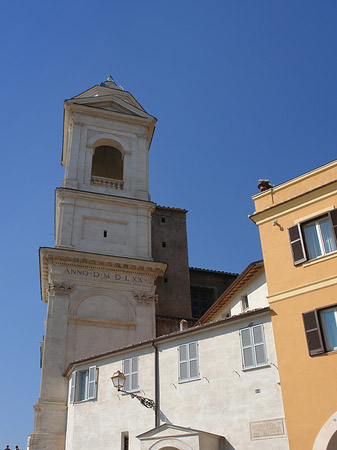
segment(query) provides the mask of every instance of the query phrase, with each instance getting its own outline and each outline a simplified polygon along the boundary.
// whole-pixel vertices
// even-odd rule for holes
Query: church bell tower
[[[152,261],[151,242],[151,217],[156,205],[150,201],[149,188],[148,154],[155,126],[156,119],[147,113],[131,94],[120,87],[109,77],[106,82],[95,86],[65,102],[62,165],[66,168],[62,187],[56,189],[55,202],[55,248],[40,248],[40,267],[42,300],[48,305],[44,340],[42,346],[42,368],[40,394],[38,401],[34,407],[35,415],[34,430],[29,439],[28,449],[33,450],[63,450],[65,443],[68,385],[63,373],[71,362],[155,337],[155,279],[164,274],[167,265]]]

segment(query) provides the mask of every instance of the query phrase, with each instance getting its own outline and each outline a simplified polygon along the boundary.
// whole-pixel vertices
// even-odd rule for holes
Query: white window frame
[[[127,392],[135,392],[139,390],[139,360],[138,355],[137,357],[133,357],[127,358],[123,360],[123,372],[126,378],[125,384],[123,389]],[[136,387],[135,385],[132,389],[132,380],[133,376],[136,376]],[[129,363],[129,370],[126,370],[126,364],[127,360]],[[136,370],[133,369],[133,362],[136,361]]]
[[[83,401],[92,400],[96,398],[97,371],[96,366],[92,366],[87,369],[83,371],[75,371],[71,374],[70,387],[70,403],[82,402]],[[84,390],[84,394],[82,397],[82,387],[83,378],[84,374],[88,374],[87,381]]]
[[[247,327],[243,328],[239,331],[241,348],[242,364],[244,370],[248,369],[252,369],[268,365],[268,359],[267,355],[263,324],[254,325]],[[253,363],[250,365],[245,364],[244,350],[248,350],[246,349],[251,349],[251,354]],[[257,361],[257,348],[262,346],[264,353],[265,358],[263,362],[259,363]],[[254,335],[254,329],[260,328],[261,332],[262,341],[255,342]],[[244,346],[242,333],[248,330],[250,339],[250,344]]]
[[[315,220],[309,221],[304,223],[302,227],[306,247],[308,254],[308,259],[311,260],[327,255],[336,251],[336,248],[330,251],[326,251],[321,227],[321,223],[328,221],[331,229],[331,234],[334,245],[335,243],[333,233],[333,231],[330,220],[328,214]],[[310,242],[306,230],[310,226],[315,225],[315,230],[319,246],[320,254],[316,256],[309,256],[312,251],[310,247]]]
[[[177,350],[178,350],[178,365],[179,369],[178,372],[178,376],[179,382],[183,382],[195,380],[200,379],[199,366],[199,346],[197,341],[193,341],[185,344],[180,345]],[[191,363],[196,362],[196,375],[191,375]],[[182,372],[182,368],[181,370],[183,364],[186,364],[186,369],[187,375],[183,379]],[[195,344],[195,352],[196,356],[191,358],[191,346]],[[181,351],[184,346],[186,350],[186,359],[182,359],[182,351]]]

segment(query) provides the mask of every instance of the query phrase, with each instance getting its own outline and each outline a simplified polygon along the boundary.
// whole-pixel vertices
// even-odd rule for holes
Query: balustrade
[[[123,190],[124,186],[124,184],[123,180],[119,180],[108,178],[95,176],[91,176],[91,185],[103,187],[111,189],[119,190]]]

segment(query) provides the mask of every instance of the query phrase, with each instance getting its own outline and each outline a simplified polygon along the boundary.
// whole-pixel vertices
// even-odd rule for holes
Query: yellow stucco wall
[[[313,356],[309,356],[303,322],[302,313],[337,303],[337,252],[294,266],[288,236],[287,228],[299,222],[312,218],[337,207],[337,161],[336,161],[275,188],[276,195],[270,190],[254,197],[256,212],[251,218],[259,227],[270,302],[273,313],[272,317],[288,433],[291,450],[307,450],[312,449],[317,435],[330,416],[337,411],[337,351]],[[273,195],[273,203],[267,205],[266,200],[270,201]],[[275,219],[278,223],[273,226]]]

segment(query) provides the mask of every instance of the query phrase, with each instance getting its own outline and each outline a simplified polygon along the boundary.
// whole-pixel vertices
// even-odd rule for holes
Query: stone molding
[[[66,264],[77,268],[106,271],[117,270],[122,273],[126,273],[137,276],[143,276],[154,280],[159,276],[163,275],[167,266],[166,264],[149,260],[139,260],[132,258],[95,254],[56,248],[51,248],[45,247],[40,249],[40,261],[41,283],[42,300],[47,303],[48,299],[50,278],[50,274],[53,266],[62,266]]]
[[[134,293],[134,299],[140,304],[144,303],[148,304],[153,303],[158,303],[158,295],[153,295],[145,293],[141,293],[138,292]]]
[[[67,295],[71,293],[73,290],[73,284],[69,284],[62,282],[50,282],[48,285],[47,290],[50,295],[61,296]]]

